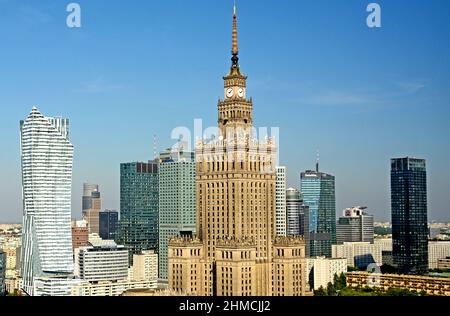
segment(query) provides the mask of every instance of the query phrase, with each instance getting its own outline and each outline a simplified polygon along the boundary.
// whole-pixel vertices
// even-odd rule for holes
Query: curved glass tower
[[[23,206],[22,265],[21,270],[23,281],[23,290],[29,295],[34,295],[34,283],[36,278],[57,277],[65,277],[73,272],[73,260],[71,230],[71,196],[73,153],[73,146],[69,140],[69,119],[55,118],[46,118],[34,107],[25,121],[21,121],[21,154],[22,176]]]

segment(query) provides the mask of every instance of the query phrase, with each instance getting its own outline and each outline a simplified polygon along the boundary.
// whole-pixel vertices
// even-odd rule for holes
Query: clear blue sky
[[[389,158],[409,155],[428,159],[429,206],[430,219],[449,220],[450,206],[450,26],[450,2],[446,0],[412,0],[378,1],[382,7],[382,29],[369,29],[366,25],[366,6],[371,1],[353,0],[279,0],[275,1],[241,0],[238,4],[239,39],[241,68],[248,76],[248,94],[253,97],[255,125],[281,127],[281,162],[288,167],[288,184],[298,187],[300,171],[314,167],[316,150],[320,149],[322,170],[336,175],[338,214],[343,207],[366,204],[379,220],[390,219]],[[222,76],[228,71],[230,63],[232,0],[182,0],[160,1],[79,0],[82,10],[82,29],[66,28],[66,5],[71,1],[55,0],[0,0],[0,146],[0,222],[21,222],[21,197],[19,123],[35,104],[45,115],[70,117],[72,142],[75,146],[73,189],[73,215],[80,217],[82,183],[87,180],[100,184],[105,208],[119,208],[119,162],[152,159],[152,134],[158,134],[158,149],[171,145],[170,132],[177,126],[193,127],[194,118],[203,118],[205,126],[216,125],[217,98],[223,94]]]

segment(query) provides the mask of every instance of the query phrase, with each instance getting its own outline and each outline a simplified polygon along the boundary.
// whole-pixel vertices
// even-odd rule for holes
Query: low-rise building
[[[13,277],[15,278],[6,278],[5,282],[6,290],[7,293],[21,292],[22,284],[22,279],[18,277]]]
[[[450,257],[445,257],[447,258],[438,259],[438,261],[437,268],[443,270],[449,270],[450,268]]]
[[[440,259],[444,259],[448,257],[450,257],[450,241],[429,241],[428,246],[428,253],[429,269],[434,269],[438,268],[438,260]]]
[[[306,274],[309,279],[309,284],[311,289],[317,290],[321,287],[326,288],[329,282],[333,283],[335,275],[340,275],[347,272],[347,260],[344,258],[333,258],[318,257],[314,258],[310,258],[306,259]]]
[[[123,296],[146,297],[161,296],[159,297],[170,296],[180,297],[187,296],[194,296],[192,295],[187,295],[186,293],[176,292],[172,290],[166,289],[133,289],[127,291],[120,295]]]
[[[120,296],[125,292],[133,289],[140,290],[157,289],[157,280],[153,281],[133,281],[123,280],[121,281],[113,282],[105,281],[94,283],[87,282],[85,281],[73,287],[72,286],[71,296]]]
[[[350,272],[346,274],[347,284],[348,287],[356,288],[375,287],[386,291],[392,288],[396,288],[407,289],[411,291],[421,292],[424,291],[429,295],[438,296],[450,296],[450,278],[440,278],[421,276],[387,274],[384,274],[361,272]]]
[[[72,221],[72,242],[73,250],[74,250],[80,247],[87,246],[89,241],[89,232],[88,223],[85,219],[80,221]]]
[[[93,282],[104,281],[128,280],[128,252],[123,245],[118,245],[113,241],[109,240],[93,239],[91,238],[89,245],[91,246],[81,247],[75,250],[75,275],[85,281]]]
[[[372,244],[368,242],[352,242],[348,243],[345,243],[341,245],[332,245],[332,258],[346,258],[348,267],[355,267],[364,268],[371,264],[382,265],[382,246],[376,243]]]
[[[142,251],[142,253],[133,255],[133,263],[131,275],[129,273],[129,277],[131,277],[131,280],[138,281],[153,281],[158,280],[158,254],[156,254],[154,250],[150,250],[146,251]]]
[[[66,274],[60,276],[44,277],[38,277],[34,279],[33,286],[33,290],[34,296],[70,296],[72,287],[80,283],[80,280],[69,276]]]

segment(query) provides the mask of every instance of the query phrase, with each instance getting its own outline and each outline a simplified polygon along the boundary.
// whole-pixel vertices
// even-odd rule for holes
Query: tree
[[[384,296],[419,296],[419,293],[411,291],[407,289],[399,288],[390,288],[385,294],[384,292]]]
[[[360,269],[356,267],[352,266],[348,266],[347,269],[348,272],[356,272],[360,271]]]
[[[339,289],[343,289],[347,287],[347,285],[345,273],[342,272],[339,277],[338,282],[339,280]]]
[[[336,292],[335,288],[333,284],[334,283],[328,282],[327,287],[327,296],[335,296]]]
[[[322,285],[318,290],[314,290],[314,295],[317,296],[327,296],[327,294],[324,288],[323,287]]]

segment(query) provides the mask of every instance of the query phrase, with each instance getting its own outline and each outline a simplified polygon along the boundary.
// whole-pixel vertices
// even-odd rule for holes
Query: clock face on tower
[[[226,95],[229,99],[230,98],[234,95],[234,90],[232,88],[229,88],[228,90],[227,88]]]
[[[243,88],[239,88],[238,92],[238,96],[241,98],[245,97],[244,96],[244,89]]]

